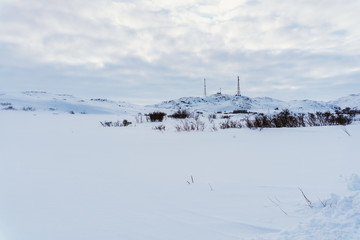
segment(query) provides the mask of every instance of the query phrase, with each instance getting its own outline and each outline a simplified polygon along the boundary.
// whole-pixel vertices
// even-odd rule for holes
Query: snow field
[[[265,129],[261,130],[237,129],[220,130],[216,132],[176,132],[173,126],[175,119],[165,122],[167,130],[162,132],[151,129],[160,123],[146,123],[120,128],[103,128],[98,121],[127,119],[133,122],[132,115],[80,115],[19,112],[1,112],[0,123],[1,142],[0,179],[0,232],[5,240],[20,239],[157,239],[304,239],[354,239],[358,230],[358,190],[356,178],[360,164],[356,157],[360,135],[360,125],[355,124],[345,127],[351,136],[347,135],[341,126],[291,129]],[[315,206],[313,210],[308,207],[298,188],[302,189]],[[321,207],[319,199],[331,202],[333,206]],[[355,192],[346,189],[347,180],[351,175],[353,180],[349,182]],[[349,198],[331,197],[332,192]],[[340,217],[347,226],[341,226],[339,222]],[[330,228],[339,231],[331,234]]]

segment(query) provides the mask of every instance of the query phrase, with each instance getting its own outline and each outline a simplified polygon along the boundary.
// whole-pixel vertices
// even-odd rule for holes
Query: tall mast
[[[236,96],[241,96],[240,89],[240,80],[238,75],[238,81],[237,88],[237,92]]]
[[[206,91],[206,79],[204,77],[204,97],[206,97],[207,96]]]

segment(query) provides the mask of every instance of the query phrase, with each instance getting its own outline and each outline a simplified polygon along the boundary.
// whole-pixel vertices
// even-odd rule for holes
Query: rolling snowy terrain
[[[283,101],[266,97],[251,98],[243,96],[219,95],[212,95],[205,98],[197,97],[186,97],[174,100],[166,101],[155,105],[141,106],[123,102],[99,98],[84,99],[75,97],[67,94],[55,94],[38,91],[28,91],[20,93],[0,93],[0,110],[50,111],[54,113],[69,112],[81,114],[124,114],[145,113],[150,111],[159,110],[167,112],[173,112],[180,108],[195,112],[213,113],[220,112],[230,112],[236,110],[246,110],[250,112],[254,112],[271,113],[277,110],[288,109],[294,112],[318,112],[333,111],[339,108],[343,108],[350,107],[350,108],[360,110],[360,94],[354,94],[329,102],[321,102],[309,100],[303,100]]]
[[[360,109],[360,94],[353,95],[330,102],[300,101],[285,102],[268,98],[253,98],[212,95],[206,98],[183,98],[145,107],[104,99],[81,99],[68,95],[60,95],[41,92],[27,92],[15,94],[0,93],[0,134],[0,240],[32,239],[36,240],[93,239],[173,240],[279,239],[356,240],[360,235],[360,163],[357,150],[360,140],[360,125],[357,121],[347,126],[337,126],[251,130],[247,128],[212,131],[210,121],[205,113],[228,112],[241,109],[266,113],[285,108],[300,112],[315,111],[334,111],[338,107]],[[203,120],[206,124],[206,130],[195,132],[176,132],[175,127],[181,120],[167,118],[163,123],[154,123],[139,119],[139,114],[159,110],[174,113],[179,107],[204,113]],[[126,127],[102,127],[101,121],[121,121],[126,119],[133,123]],[[166,127],[165,131],[153,130],[161,124]]]

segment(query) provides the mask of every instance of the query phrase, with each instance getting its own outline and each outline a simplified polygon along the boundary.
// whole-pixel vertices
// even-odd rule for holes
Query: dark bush
[[[235,110],[231,113],[236,114],[244,114],[249,112],[246,110]]]
[[[248,128],[253,129],[254,127],[254,121],[252,120],[248,117],[246,117],[245,120],[245,126]]]
[[[126,127],[127,126],[133,123],[131,122],[130,122],[125,119],[124,121],[123,119],[122,125]]]
[[[35,108],[31,107],[23,107],[22,110],[25,111],[35,111]]]
[[[352,123],[353,118],[351,116],[343,114],[337,114],[336,118],[335,119],[336,124],[339,125],[347,125]]]
[[[293,113],[292,113],[287,109],[285,109],[280,112],[281,113],[275,114],[272,118],[272,122],[276,128],[287,127],[300,127],[298,121],[297,115]],[[264,127],[266,127],[265,125]]]
[[[253,127],[256,128],[271,128],[275,126],[276,125],[272,123],[272,121],[271,117],[269,117],[263,114],[258,114],[260,115],[255,116],[255,118],[253,122]]]
[[[320,112],[304,114],[303,113],[299,114],[293,113],[286,109],[277,114],[271,115],[258,114],[252,119],[249,118],[245,119],[247,128],[275,128],[290,127],[288,128],[296,127],[317,126],[340,125],[346,125],[351,123],[353,119],[351,115],[339,113],[339,112],[335,114],[330,112]]]
[[[208,119],[217,119],[217,115],[215,114],[209,114],[208,117]]]
[[[186,120],[181,120],[179,124],[175,126],[176,130],[180,132],[183,131],[188,131],[186,132],[193,131],[204,131],[205,127],[205,123],[201,121],[199,120],[201,119],[184,119]]]
[[[8,102],[1,102],[0,105],[3,106],[11,106],[12,104]]]
[[[318,124],[316,116],[314,113],[308,113],[308,114],[306,118],[306,122],[308,126],[319,126],[319,122]]]
[[[5,110],[16,110],[13,106],[9,106],[5,108],[2,109]]]
[[[146,116],[148,116],[150,121],[153,122],[162,122],[164,118],[166,115],[166,113],[162,112],[152,112],[154,113],[150,113]]]
[[[176,112],[171,115],[169,115],[169,117],[177,119],[182,119],[189,118],[191,116],[190,112],[185,109],[178,109]]]
[[[228,119],[224,122],[221,122],[219,127],[222,129],[235,128],[242,128],[242,123],[241,125],[240,121],[235,121]]]
[[[338,114],[346,114],[351,116],[349,117],[354,117],[358,114],[360,114],[360,110],[354,109],[349,108],[351,107],[347,107],[345,108],[340,111],[341,110],[338,110],[334,111]]]

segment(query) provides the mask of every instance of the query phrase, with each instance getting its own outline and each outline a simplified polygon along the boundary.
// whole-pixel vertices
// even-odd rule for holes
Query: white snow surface
[[[0,240],[96,239],[171,240],[285,239],[350,240],[360,239],[360,162],[357,157],[360,138],[360,124],[356,122],[346,127],[341,126],[252,130],[246,128],[211,131],[209,120],[205,116],[206,128],[204,132],[176,132],[175,127],[181,120],[167,118],[164,123],[136,122],[135,117],[136,113],[157,109],[110,101],[84,100],[62,95],[55,98],[53,94],[33,92],[29,94],[1,94],[0,103],[11,103],[16,110],[0,111],[0,230]],[[100,121],[115,121],[124,119],[134,123],[127,127],[102,127]],[[161,132],[152,128],[162,123],[167,129]],[[313,207],[309,207],[299,189],[303,190]],[[34,107],[36,111],[21,111],[22,107]],[[48,111],[53,105],[57,110]],[[85,110],[87,114],[77,114]],[[76,114],[67,113],[76,110]]]

